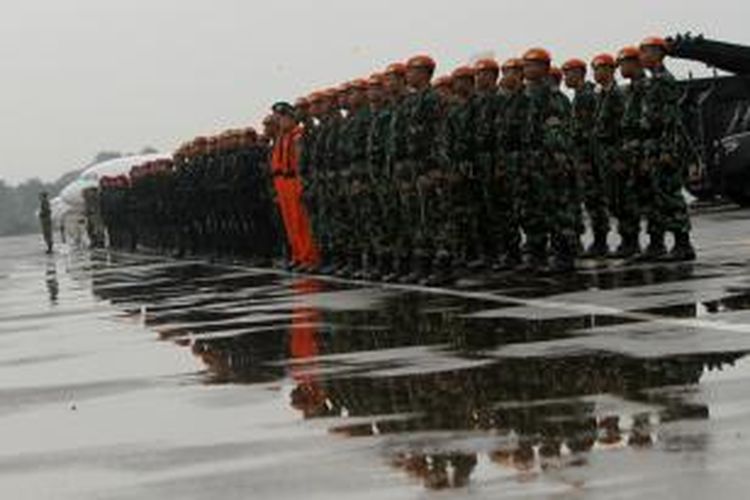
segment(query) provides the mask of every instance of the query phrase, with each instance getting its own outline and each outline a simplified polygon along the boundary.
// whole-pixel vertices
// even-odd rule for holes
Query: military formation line
[[[663,64],[670,50],[666,40],[650,36],[638,46],[625,47],[615,55],[601,54],[589,62],[571,58],[557,70],[548,51],[537,47],[501,64],[490,58],[457,68],[448,76],[434,78],[436,62],[425,54],[389,66],[382,72],[290,102],[276,102],[260,133],[250,128],[192,140],[179,148],[170,159],[135,167],[128,176],[101,179],[98,208],[113,248],[147,248],[180,254],[220,254],[255,258],[266,264],[281,260],[295,270],[361,278],[430,283],[481,270],[573,270],[577,258],[686,261],[695,259],[688,209],[683,196],[689,152],[680,109],[681,87]],[[619,245],[611,249],[609,234],[617,232]],[[588,226],[594,242],[582,247]],[[671,232],[674,244],[668,250],[665,236]],[[563,83],[574,95],[570,100],[561,89]]]

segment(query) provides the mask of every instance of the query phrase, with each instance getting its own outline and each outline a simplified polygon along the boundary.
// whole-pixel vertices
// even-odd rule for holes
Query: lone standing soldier
[[[39,196],[40,202],[39,216],[44,240],[47,247],[47,253],[50,254],[53,252],[53,239],[52,230],[51,209],[47,192],[41,192]]]

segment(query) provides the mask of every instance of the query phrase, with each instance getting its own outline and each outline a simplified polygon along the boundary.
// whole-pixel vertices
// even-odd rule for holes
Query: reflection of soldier
[[[39,218],[42,232],[48,254],[51,254],[53,250],[52,217],[50,205],[47,192],[41,192],[39,196],[40,203],[39,214]]]
[[[313,294],[321,290],[321,284],[314,280],[301,280],[293,283],[292,287],[301,305],[294,307],[292,323],[289,329],[289,357],[294,363],[291,367],[291,374],[297,385],[291,395],[293,407],[301,411],[306,419],[322,415],[327,412],[325,390],[314,371],[319,368],[315,365],[315,359],[319,354],[318,324],[322,321],[320,311],[303,303],[306,295]]]
[[[59,288],[59,284],[57,276],[56,264],[54,260],[50,260],[47,264],[46,275],[45,281],[49,297],[50,303],[54,305],[58,303]]]

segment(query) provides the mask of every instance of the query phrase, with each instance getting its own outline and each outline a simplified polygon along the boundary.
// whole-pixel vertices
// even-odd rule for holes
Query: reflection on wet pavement
[[[96,334],[133,351],[145,368],[129,379],[116,365],[111,379],[95,381],[66,375],[58,381],[81,400],[148,390],[172,397],[202,400],[200,404],[231,411],[250,419],[243,429],[253,441],[192,445],[184,474],[159,474],[140,486],[109,488],[105,497],[136,498],[180,495],[203,499],[208,484],[232,484],[229,497],[243,497],[244,487],[262,485],[273,495],[293,498],[305,488],[304,472],[281,474],[287,460],[304,463],[306,454],[334,450],[310,469],[309,493],[313,498],[412,497],[425,489],[499,496],[534,496],[583,491],[605,495],[622,487],[635,498],[646,492],[679,491],[680,477],[693,475],[699,462],[722,455],[711,467],[740,470],[747,461],[724,456],[748,447],[726,442],[750,429],[750,390],[746,389],[750,343],[750,274],[718,246],[713,257],[700,264],[597,269],[565,278],[524,278],[508,275],[468,281],[453,289],[369,285],[301,277],[222,264],[103,253],[70,255],[40,268],[52,317],[39,303],[28,308],[23,295],[0,294],[0,376],[20,367],[73,366],[86,347],[8,354],[13,336],[41,326],[54,333],[56,320],[70,327],[93,316],[103,328]],[[17,380],[0,385],[0,415],[26,411],[39,405],[66,401],[53,389]],[[197,363],[192,370],[184,360],[160,370],[143,358],[146,348],[133,345],[125,327],[157,337],[160,355],[186,354]],[[14,458],[0,454],[0,478],[36,469],[44,456],[55,464],[54,453],[44,454],[43,447]],[[17,267],[2,263],[0,280],[26,285],[38,271],[33,265]],[[137,448],[136,455],[177,464],[181,448],[175,443],[159,449]],[[352,482],[366,466],[377,472],[357,489],[335,473],[336,467],[351,468]],[[273,465],[262,466],[269,477],[236,475],[261,457]],[[116,470],[133,459],[124,449],[107,449]],[[205,464],[214,456],[235,465],[215,470]],[[727,493],[744,480],[740,474],[722,486]],[[264,415],[264,424],[258,425],[248,407]],[[289,448],[291,435],[298,436],[301,448]],[[223,420],[208,420],[200,425],[220,427]]]

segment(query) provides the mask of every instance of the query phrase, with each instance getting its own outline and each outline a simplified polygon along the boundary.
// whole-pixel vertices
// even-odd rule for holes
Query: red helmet
[[[451,76],[445,75],[446,76],[437,77],[433,83],[433,87],[435,88],[446,87],[451,87],[453,80]]]
[[[405,64],[401,63],[393,63],[388,66],[384,72],[386,76],[394,74],[402,76],[405,75],[407,68]]]
[[[634,46],[628,46],[621,49],[618,53],[617,59],[618,63],[627,60],[639,60],[641,52],[639,48]]]
[[[502,68],[504,70],[519,69],[523,69],[524,64],[523,59],[519,58],[512,58],[507,60],[503,63]]]
[[[592,68],[596,68],[602,66],[616,67],[617,65],[615,58],[612,55],[604,53],[606,54],[600,54],[594,57],[591,64]]]
[[[668,48],[668,43],[664,38],[656,36],[651,36],[644,39],[640,44],[640,48],[651,47],[657,47],[661,48],[666,51]]]
[[[476,72],[485,71],[492,71],[499,74],[500,68],[496,60],[489,58],[484,58],[479,60],[475,63],[474,68]]]
[[[369,80],[363,79],[356,79],[351,82],[350,89],[363,90],[367,90],[368,86],[369,86],[368,81]]]
[[[562,70],[565,72],[575,70],[582,70],[585,74],[587,70],[587,66],[586,62],[578,58],[573,58],[565,62],[562,66]]]
[[[436,62],[429,56],[425,55],[418,55],[411,58],[407,61],[407,68],[422,68],[430,70],[434,70],[436,66]]]
[[[552,58],[550,53],[546,49],[540,48],[532,48],[525,52],[523,56],[523,61],[536,62],[551,63]]]
[[[469,78],[473,79],[475,75],[475,69],[469,66],[460,66],[453,71],[451,75],[452,79],[465,78]]]

